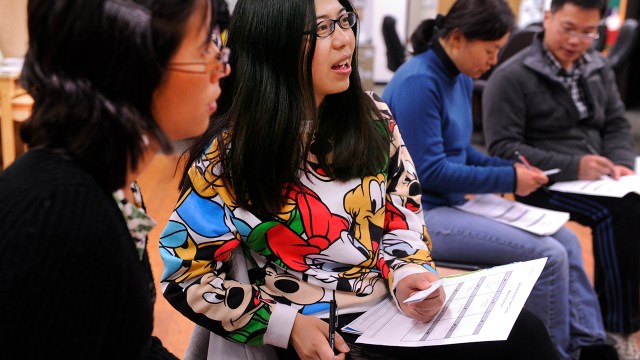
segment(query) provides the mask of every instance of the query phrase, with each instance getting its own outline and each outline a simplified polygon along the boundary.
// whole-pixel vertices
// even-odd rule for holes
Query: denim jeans
[[[539,317],[546,326],[553,341],[560,353],[562,359],[577,359],[580,347],[604,343],[605,333],[597,296],[584,270],[580,243],[573,232],[564,227],[551,236],[539,236],[492,220],[484,217],[468,213],[452,207],[439,207],[425,211],[425,220],[433,245],[432,256],[435,260],[492,265],[498,265],[547,257],[547,262],[525,305],[527,309]]]
[[[626,334],[637,332],[640,328],[640,240],[640,196],[635,193],[628,194],[622,198],[606,197],[564,193],[552,191],[537,191],[524,198],[515,196],[517,200],[532,205],[571,213],[571,219],[592,229],[593,241],[593,253],[595,266],[595,290],[598,295],[605,329],[612,332]]]

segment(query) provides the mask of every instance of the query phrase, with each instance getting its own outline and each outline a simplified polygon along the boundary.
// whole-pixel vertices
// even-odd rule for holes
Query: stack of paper
[[[631,192],[635,192],[640,194],[640,175],[631,175],[629,176],[624,176],[617,180],[607,176],[602,177],[600,180],[581,180],[565,182],[557,182],[548,188],[553,191],[572,193],[620,198]]]
[[[380,345],[413,347],[486,341],[506,340],[546,262],[546,258],[516,263],[445,278],[441,280],[446,294],[444,306],[431,322],[423,323],[404,315],[390,299],[383,301],[343,328],[343,331],[361,335],[355,342]]]
[[[528,231],[538,235],[550,235],[555,233],[571,218],[569,213],[544,209],[509,200],[493,194],[483,194],[476,196],[457,208],[464,211],[489,218],[502,223]]]

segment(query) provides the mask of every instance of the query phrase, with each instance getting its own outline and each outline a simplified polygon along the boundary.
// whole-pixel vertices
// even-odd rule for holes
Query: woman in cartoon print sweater
[[[164,296],[182,314],[228,341],[243,344],[276,347],[279,358],[335,358],[328,342],[328,301],[337,300],[341,325],[371,307],[390,295],[404,313],[420,321],[431,321],[446,299],[442,288],[418,304],[408,305],[401,302],[417,291],[428,287],[439,278],[430,257],[430,243],[422,215],[420,189],[414,166],[387,107],[380,99],[361,90],[355,54],[358,19],[349,1],[327,0],[240,0],[236,6],[228,37],[233,73],[224,80],[218,113],[206,134],[198,139],[190,150],[179,200],[159,242],[165,267],[162,282]],[[536,354],[552,347],[541,322],[527,318],[542,335],[542,341],[532,341]],[[337,358],[343,359],[354,341],[336,334]],[[230,273],[241,256],[248,269],[245,282]]]

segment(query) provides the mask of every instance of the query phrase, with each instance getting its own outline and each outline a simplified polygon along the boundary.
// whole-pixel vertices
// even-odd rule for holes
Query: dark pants
[[[364,344],[356,344],[357,335],[339,332],[351,349],[345,358],[355,360],[400,359],[486,359],[499,360],[503,359],[536,360],[544,359],[549,360],[558,359],[558,355],[546,329],[543,323],[531,313],[526,310],[522,310],[507,340],[423,347],[402,347],[380,346]],[[294,349],[290,346],[288,350],[277,348],[279,360],[292,359],[299,359]],[[355,319],[359,314],[340,315],[338,330]]]
[[[539,190],[526,197],[517,197],[517,200],[527,204],[554,210],[569,212],[572,220],[591,228],[592,232],[595,269],[595,286],[602,312],[605,329],[612,332],[629,334],[640,330],[640,195],[633,193],[621,198],[605,197],[563,193],[545,190]]]

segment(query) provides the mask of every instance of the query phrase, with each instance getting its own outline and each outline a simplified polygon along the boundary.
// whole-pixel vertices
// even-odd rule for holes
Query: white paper
[[[570,213],[544,209],[509,200],[493,194],[482,194],[477,195],[460,206],[455,206],[460,210],[489,218],[502,223],[508,225],[539,235],[550,235],[556,233],[570,218]]]
[[[550,190],[561,192],[582,194],[620,198],[631,192],[635,192],[640,194],[640,175],[631,175],[622,177],[618,180],[615,180],[607,176],[602,178],[599,180],[582,180],[563,182],[558,182],[549,187]]]
[[[488,341],[506,340],[546,262],[546,257],[530,261],[515,263],[443,278],[443,285],[446,295],[445,305],[430,323],[423,323],[404,315],[389,298],[374,307],[346,326],[343,331],[362,334],[355,342],[380,345],[413,347]]]

